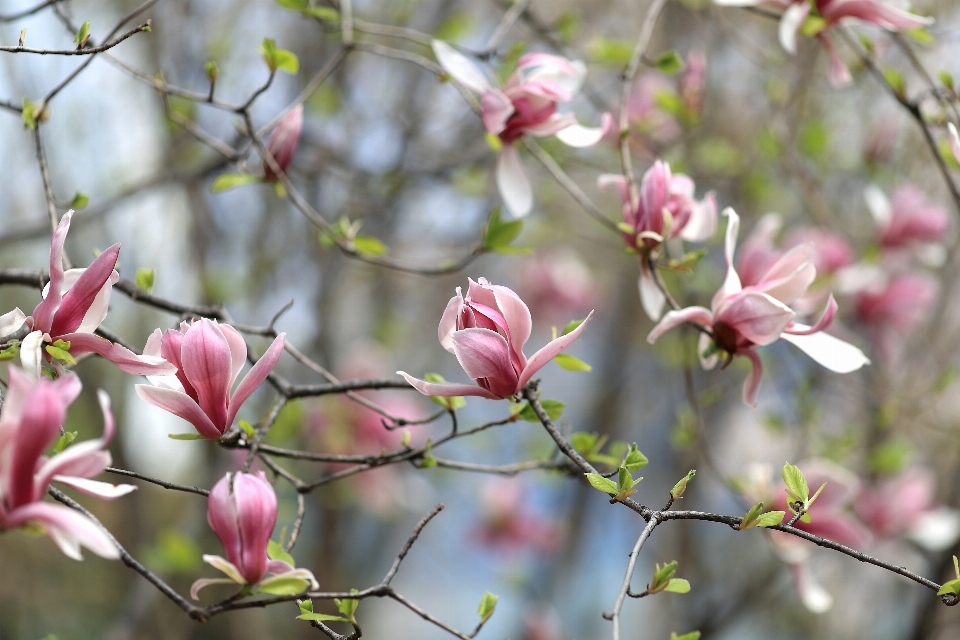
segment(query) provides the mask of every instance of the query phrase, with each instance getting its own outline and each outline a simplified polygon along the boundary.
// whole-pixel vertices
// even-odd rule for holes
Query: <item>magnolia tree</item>
[[[4,212],[0,222],[0,566],[0,638],[329,637],[570,639],[776,637],[953,639],[960,631],[960,494],[956,308],[960,151],[956,37],[960,16],[953,2],[902,3],[883,0],[690,0],[614,3],[319,1],[93,3],[49,0],[8,8],[3,24]]]

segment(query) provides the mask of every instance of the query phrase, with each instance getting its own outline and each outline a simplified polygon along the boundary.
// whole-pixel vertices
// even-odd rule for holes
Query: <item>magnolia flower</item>
[[[699,351],[702,366],[706,369],[714,368],[721,354],[726,357],[725,367],[736,355],[750,359],[752,370],[743,387],[743,400],[755,407],[762,374],[762,364],[755,348],[783,339],[795,345],[824,367],[843,374],[856,370],[870,362],[858,348],[823,332],[832,322],[837,310],[836,303],[831,294],[823,314],[813,327],[795,322],[796,312],[788,306],[802,296],[816,277],[812,244],[801,245],[787,252],[772,265],[756,284],[744,287],[733,265],[733,257],[739,226],[739,216],[729,207],[724,213],[728,218],[725,247],[727,270],[724,283],[713,298],[711,308],[693,307],[671,311],[656,325],[646,339],[651,343],[668,330],[684,323],[693,323],[707,330],[700,337]]]
[[[121,247],[117,243],[101,253],[88,268],[70,269],[65,272],[62,267],[63,246],[74,213],[71,209],[63,217],[53,235],[49,262],[50,280],[42,291],[43,299],[28,318],[18,308],[0,317],[0,336],[8,335],[26,324],[31,331],[20,344],[21,361],[26,372],[35,379],[39,378],[44,357],[62,374],[62,364],[53,358],[46,347],[54,346],[75,355],[94,352],[112,361],[124,372],[137,375],[173,373],[173,367],[161,358],[138,355],[121,346],[93,334],[107,315],[112,286],[120,279],[114,268]]]
[[[952,122],[948,122],[948,136],[951,152],[955,160],[960,164],[960,134],[955,126]]]
[[[796,41],[797,33],[808,18],[819,17],[822,22],[816,37],[826,49],[831,59],[830,80],[835,86],[848,83],[851,79],[848,68],[839,57],[831,40],[826,36],[825,31],[841,21],[857,20],[894,31],[917,28],[934,23],[933,18],[920,16],[894,6],[883,0],[714,0],[715,4],[725,6],[747,6],[768,5],[784,9],[779,26],[779,39],[783,49],[792,54],[796,53]]]
[[[522,350],[531,333],[532,322],[529,310],[517,294],[507,287],[488,283],[484,277],[477,282],[470,280],[468,295],[464,298],[458,286],[456,295],[449,302],[440,321],[438,332],[439,341],[446,350],[455,354],[462,367],[478,386],[456,383],[435,383],[417,379],[402,371],[398,371],[412,386],[425,395],[444,396],[479,396],[492,399],[504,399],[518,394],[530,380],[534,374],[562,351],[582,333],[593,312],[574,330],[552,341],[538,351],[528,360]]]
[[[303,106],[299,104],[281,118],[274,129],[268,142],[267,148],[281,171],[285,172],[292,159],[298,144],[303,124]],[[277,176],[266,160],[262,163],[265,176],[268,181],[278,181]]]
[[[713,193],[708,193],[703,200],[697,201],[694,196],[695,190],[694,182],[684,174],[672,175],[669,164],[658,160],[644,175],[641,184],[639,197],[632,197],[627,179],[621,175],[603,174],[598,179],[599,187],[614,185],[618,188],[622,204],[623,222],[620,226],[628,246],[645,257],[650,255],[664,242],[674,237],[693,242],[702,242],[712,237],[716,228],[716,205]],[[656,320],[660,318],[665,301],[665,297],[655,281],[646,260],[641,260],[641,271],[639,279],[639,290],[645,311],[651,319]]]
[[[857,498],[854,508],[857,514],[876,536],[882,539],[905,537],[932,551],[946,551],[960,536],[960,514],[952,509],[935,505],[935,478],[929,470],[913,469],[862,490]]]
[[[190,324],[182,322],[179,331],[171,328],[161,333],[159,328],[150,336],[144,349],[145,354],[162,357],[177,367],[176,375],[148,376],[149,385],[136,385],[136,392],[145,401],[172,413],[191,423],[204,438],[217,439],[228,431],[241,405],[270,373],[278,361],[283,350],[285,334],[279,335],[231,394],[231,390],[246,360],[247,350],[242,336],[231,326],[218,324],[215,320],[199,319]]]
[[[524,262],[521,271],[522,290],[530,308],[542,319],[546,318],[558,322],[574,314],[586,312],[594,306],[600,294],[596,279],[587,267],[573,251],[565,248],[558,248],[545,251]]]
[[[945,209],[929,202],[923,192],[911,185],[905,185],[895,190],[888,199],[881,189],[871,184],[864,193],[868,208],[878,228],[880,245],[885,248],[892,249],[899,248],[913,244],[929,244],[940,241],[949,228],[950,215]]]
[[[239,473],[226,475],[215,484],[208,497],[208,522],[223,545],[227,558],[205,554],[202,559],[228,576],[227,578],[199,579],[191,586],[191,597],[196,600],[201,589],[212,584],[258,585],[261,590],[268,589],[274,583],[298,580],[302,582],[302,591],[309,586],[315,589],[319,586],[313,574],[308,569],[296,568],[281,560],[271,560],[267,554],[268,544],[277,519],[277,497],[262,471],[255,474]],[[266,578],[267,573],[273,574],[272,578]]]
[[[76,375],[70,374],[53,381],[42,378],[35,381],[15,367],[9,367],[9,382],[0,418],[0,530],[36,526],[45,530],[64,554],[73,559],[81,560],[80,545],[105,558],[119,559],[119,551],[106,533],[97,525],[79,512],[65,506],[42,502],[49,484],[54,481],[87,494],[112,500],[136,489],[133,485],[116,485],[88,479],[103,471],[111,462],[110,452],[104,449],[114,433],[114,422],[108,395],[101,390],[97,394],[104,420],[104,430],[101,438],[76,444],[49,458],[42,455],[60,435],[67,408],[80,393],[81,384]]]
[[[560,545],[564,533],[562,527],[555,521],[534,511],[524,503],[524,493],[522,485],[515,481],[504,479],[493,479],[484,486],[481,495],[481,523],[476,533],[477,539],[486,546],[507,551],[511,550],[530,549],[548,553],[554,550]]]
[[[523,169],[514,143],[525,135],[540,137],[555,136],[562,142],[573,147],[590,147],[600,142],[612,124],[612,118],[606,113],[601,128],[589,128],[579,125],[574,115],[557,113],[558,103],[571,101],[582,85],[587,71],[583,63],[544,53],[529,53],[520,57],[515,71],[500,88],[494,87],[479,68],[470,60],[442,41],[433,40],[432,47],[438,63],[459,84],[480,96],[482,121],[488,133],[499,138],[501,147],[496,173],[498,188],[507,207],[515,216],[522,217],[531,211],[533,200],[532,189]]]

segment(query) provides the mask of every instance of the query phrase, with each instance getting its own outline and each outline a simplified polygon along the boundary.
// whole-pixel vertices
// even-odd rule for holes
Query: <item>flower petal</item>
[[[762,377],[763,369],[762,362],[758,354],[752,349],[747,349],[738,351],[737,355],[747,357],[751,362],[751,370],[744,382],[742,398],[745,403],[755,408],[757,405],[757,399]]]
[[[0,337],[5,337],[19,330],[26,320],[26,316],[18,307],[13,310],[0,316]]]
[[[191,423],[202,436],[209,439],[217,439],[223,434],[212,422],[196,402],[185,393],[165,388],[141,384],[135,386],[136,393],[142,399],[150,404],[161,408]]]
[[[701,201],[694,204],[689,218],[679,234],[681,239],[691,242],[705,242],[715,235],[717,224],[717,209],[715,196],[713,192],[709,192]]]
[[[481,95],[481,114],[484,126],[488,133],[495,135],[499,135],[506,127],[507,122],[515,110],[514,106],[510,98],[501,91],[497,89],[489,88]]]
[[[805,20],[810,10],[810,6],[809,2],[802,2],[798,3],[791,3],[782,16],[779,23],[778,34],[780,42],[784,50],[791,54],[796,54],[796,40],[797,32],[801,25]]]
[[[871,362],[860,349],[842,340],[823,332],[810,335],[793,335],[785,333],[780,337],[799,348],[815,361],[829,370],[840,373],[850,373]],[[803,330],[805,325],[797,323],[793,327]]]
[[[199,591],[208,586],[218,584],[228,584],[232,585],[237,583],[236,581],[226,578],[204,578],[196,580],[192,585],[190,592],[191,598],[195,600],[199,600]]]
[[[65,555],[76,560],[82,560],[80,549],[81,545],[100,556],[109,559],[118,559],[120,555],[116,545],[105,532],[90,519],[68,507],[41,502],[34,502],[14,510],[6,520],[5,526],[16,527],[31,522],[41,525]]]
[[[219,556],[211,554],[204,554],[202,557],[203,562],[207,563],[225,574],[234,582],[238,584],[246,584],[246,582],[235,565],[223,558]]]
[[[638,283],[639,294],[644,311],[651,320],[658,321],[661,317],[666,300],[665,296],[659,287],[658,287],[648,266],[644,263],[641,267]]]
[[[450,299],[443,313],[438,329],[438,336],[441,346],[449,352],[453,353],[452,335],[457,329],[459,318],[463,308],[464,302],[460,287],[457,287],[457,294]]]
[[[508,210],[517,218],[523,217],[529,213],[533,205],[533,195],[531,186],[526,176],[520,160],[518,151],[513,144],[505,144],[499,155],[496,173],[496,178],[499,191]]]
[[[182,370],[190,384],[197,392],[197,402],[204,412],[221,433],[225,433],[230,426],[227,422],[228,403],[231,389],[232,357],[229,344],[218,324],[206,318],[196,320],[184,336],[181,350]]]
[[[948,126],[949,142],[951,151],[956,161],[960,164],[960,136],[955,125],[949,121]]]
[[[532,318],[528,307],[516,293],[507,287],[500,285],[486,284],[485,288],[493,293],[497,305],[506,323],[509,335],[509,341],[520,363],[521,370],[526,364],[526,358],[523,353],[523,347],[530,337],[532,330]]]
[[[686,323],[693,323],[708,327],[713,326],[714,318],[712,312],[704,307],[695,306],[677,310],[670,310],[657,325],[651,330],[646,339],[648,343],[654,344],[657,339],[666,332],[673,328]]]
[[[61,219],[52,237],[49,266],[49,286],[48,293],[43,300],[34,310],[32,315],[34,328],[44,332],[48,332],[53,322],[55,314],[60,305],[62,297],[62,286],[64,274],[62,263],[63,246],[67,235],[74,212],[70,209]]]
[[[157,375],[172,374],[176,372],[176,367],[165,360],[154,356],[140,356],[120,345],[90,333],[71,333],[57,337],[71,343],[70,353],[75,355],[85,353],[93,352],[116,364],[121,371],[134,375]]]
[[[450,397],[457,396],[477,396],[492,399],[501,399],[500,397],[485,389],[474,384],[456,383],[439,383],[429,382],[415,378],[403,371],[396,372],[405,378],[407,382],[422,394],[430,396]]]
[[[517,387],[518,390],[522,389],[528,383],[535,373],[561,352],[575,340],[579,337],[586,327],[594,312],[592,311],[577,328],[565,335],[561,336],[550,342],[531,356],[520,375],[519,381]]]
[[[454,80],[478,94],[483,94],[491,85],[481,70],[468,58],[443,41],[433,39],[431,46],[438,63]]]
[[[712,308],[715,312],[723,301],[742,289],[741,281],[734,267],[733,256],[735,251],[740,222],[739,217],[733,209],[729,207],[722,212],[728,219],[725,240],[725,249],[726,271],[725,279],[721,287],[714,296],[712,302]]]
[[[758,345],[766,345],[776,341],[784,330],[795,319],[796,313],[781,302],[766,294],[754,291],[745,290],[726,303],[715,315],[715,324],[722,323],[726,324],[740,336]]]
[[[109,299],[109,293],[101,296],[101,290],[111,282],[121,245],[115,244],[102,252],[80,276],[64,295],[54,317],[49,332],[53,337],[76,332],[99,296],[101,305],[94,309],[88,322],[90,324],[97,320],[101,314],[105,315],[105,306]]]
[[[225,431],[231,426],[240,407],[246,400],[268,376],[279,360],[283,352],[285,341],[285,333],[281,333],[274,340],[263,355],[259,359],[242,380],[229,400],[229,409],[225,426]]]
[[[25,372],[35,381],[40,379],[41,375],[43,336],[42,331],[32,331],[21,341],[20,348],[21,363]]]
[[[71,487],[83,493],[104,499],[111,500],[122,496],[137,490],[137,486],[126,484],[113,485],[107,482],[92,480],[85,478],[70,476],[58,476],[53,477],[54,481]]]
[[[501,397],[512,395],[518,390],[518,373],[513,367],[510,349],[506,339],[498,333],[488,329],[476,328],[468,328],[454,333],[453,338],[454,353],[467,375],[475,380],[486,379],[491,391]]]
[[[556,138],[568,146],[578,148],[582,148],[594,146],[604,139],[611,129],[613,125],[612,116],[608,113],[604,113],[600,127],[587,127],[576,123],[556,133]]]
[[[232,387],[247,360],[247,346],[242,336],[236,329],[229,325],[225,324],[219,324],[218,326],[226,339],[230,349],[231,359],[231,372],[230,389]]]

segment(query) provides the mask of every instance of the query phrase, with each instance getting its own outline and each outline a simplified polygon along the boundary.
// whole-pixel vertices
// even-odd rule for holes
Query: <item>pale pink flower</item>
[[[262,471],[255,474],[239,473],[226,475],[215,484],[208,497],[208,522],[222,543],[227,557],[204,555],[202,560],[226,574],[227,578],[197,580],[191,587],[191,597],[197,599],[200,589],[212,584],[258,585],[262,589],[273,583],[293,579],[302,580],[304,591],[309,584],[315,590],[319,584],[308,569],[295,569],[285,562],[269,559],[267,549],[277,518],[277,497]],[[272,578],[266,578],[267,573],[273,574]]]
[[[421,393],[436,396],[479,396],[492,399],[504,399],[518,394],[530,380],[534,374],[562,351],[580,335],[587,325],[592,313],[573,331],[557,338],[539,350],[528,360],[522,350],[532,331],[532,321],[529,310],[517,294],[507,287],[488,283],[484,277],[477,282],[470,280],[467,296],[463,297],[459,286],[456,295],[449,302],[440,321],[438,335],[441,345],[456,356],[463,369],[477,384],[436,383],[419,380],[402,371],[397,372]]]
[[[705,92],[707,62],[705,54],[701,51],[691,51],[687,57],[686,65],[679,78],[679,90],[684,106],[690,114],[699,115],[703,108],[703,100]]]
[[[268,141],[267,148],[281,171],[285,172],[293,157],[299,141],[303,124],[303,105],[298,105],[280,119],[273,131]],[[265,176],[268,181],[277,181],[278,177],[264,159],[263,166]]]
[[[162,333],[158,328],[150,337],[144,349],[145,354],[162,357],[177,367],[176,375],[148,376],[149,385],[136,385],[136,392],[144,400],[190,422],[204,438],[216,439],[228,432],[241,405],[270,373],[282,354],[286,334],[280,334],[242,380],[231,394],[231,390],[246,360],[247,350],[243,337],[232,327],[207,319],[199,319],[190,324],[182,322],[179,331],[171,328]]]
[[[858,21],[871,24],[893,31],[917,28],[934,23],[932,18],[917,15],[894,6],[884,0],[814,0],[811,4],[810,0],[714,0],[715,4],[725,6],[750,6],[767,5],[783,9],[778,35],[782,47],[791,54],[796,53],[797,32],[811,14],[813,7],[824,22],[823,29],[815,35],[829,54],[831,63],[830,80],[835,86],[849,83],[851,79],[849,71],[838,55],[833,43],[826,35],[827,30],[842,21]]]
[[[101,438],[75,444],[48,458],[43,454],[60,436],[67,408],[80,393],[81,383],[76,375],[70,374],[53,381],[42,378],[35,381],[15,367],[10,367],[6,397],[0,417],[0,530],[36,525],[45,529],[64,554],[73,559],[81,560],[80,545],[109,560],[119,558],[119,551],[104,531],[87,517],[69,507],[43,502],[50,482],[58,482],[84,493],[107,499],[114,499],[136,489],[133,485],[115,485],[90,479],[111,464],[111,455],[105,448],[114,433],[114,422],[108,395],[102,391],[97,394],[104,420],[104,430]]]
[[[595,306],[599,295],[597,279],[574,252],[565,248],[558,248],[543,252],[524,262],[521,270],[522,290],[529,307],[543,320],[554,322],[564,321],[573,315],[585,313]]]
[[[557,522],[532,510],[525,502],[523,485],[519,482],[505,479],[495,479],[486,483],[481,494],[481,523],[476,532],[477,539],[483,544],[492,548],[508,551],[526,549],[532,549],[547,552],[555,550],[562,541],[563,529]]]
[[[674,85],[668,78],[659,73],[653,72],[640,76],[632,87],[627,104],[627,112],[631,135],[639,136],[640,140],[655,148],[661,147],[675,141],[682,133],[682,128],[676,117],[663,109],[658,101],[658,96],[675,94]],[[619,146],[619,131],[611,127],[605,136],[612,146]]]
[[[945,551],[960,537],[960,515],[956,510],[936,505],[935,499],[935,479],[930,471],[922,469],[912,469],[892,478],[885,479],[873,486],[862,489],[854,506],[855,512],[878,538],[884,539],[907,538],[931,551]]]
[[[870,212],[878,228],[880,244],[885,248],[894,249],[912,245],[935,243],[943,238],[949,228],[950,215],[944,208],[930,202],[922,191],[911,185],[905,185],[895,190],[888,199],[881,189],[875,186],[868,187],[865,191],[865,197]]]
[[[543,53],[529,53],[520,57],[515,71],[500,88],[494,87],[483,73],[473,62],[444,42],[434,39],[432,46],[436,59],[445,72],[466,89],[480,96],[482,120],[488,133],[499,138],[501,147],[496,174],[498,187],[505,204],[514,216],[521,217],[530,212],[533,202],[532,188],[521,164],[515,142],[526,135],[538,137],[555,136],[563,143],[573,147],[590,147],[600,142],[613,123],[609,114],[605,114],[601,128],[590,128],[580,125],[573,114],[557,114],[558,103],[570,101],[581,88],[586,74],[585,65],[579,61],[571,61],[559,56]]]
[[[93,334],[107,315],[112,286],[120,279],[115,268],[121,245],[116,244],[103,251],[88,268],[69,269],[65,272],[62,267],[63,247],[74,212],[70,210],[64,215],[53,235],[49,263],[50,279],[42,292],[43,299],[28,318],[18,308],[0,317],[0,336],[12,333],[26,323],[31,332],[21,341],[20,352],[23,368],[32,377],[39,379],[43,360],[47,360],[59,373],[63,372],[62,365],[51,357],[44,347],[59,341],[69,343],[69,354],[76,355],[93,352],[113,362],[124,372],[139,375],[173,373],[173,367],[162,359],[148,356],[140,356],[121,346]]]
[[[717,212],[714,195],[711,191],[701,201],[695,200],[695,184],[689,177],[682,174],[672,175],[669,164],[659,160],[643,176],[638,197],[633,198],[627,181],[623,175],[603,174],[598,179],[599,186],[615,185],[618,189],[622,204],[623,223],[632,230],[628,233],[623,231],[623,236],[629,247],[644,256],[649,255],[664,242],[674,237],[693,242],[702,242],[712,237],[716,229]],[[656,283],[645,260],[641,260],[641,270],[638,287],[645,311],[652,320],[659,320],[665,301],[665,297]]]
[[[820,364],[833,371],[844,373],[856,370],[870,362],[858,348],[823,332],[831,324],[838,307],[831,295],[821,319],[812,327],[795,322],[796,312],[788,306],[803,296],[816,277],[812,244],[801,245],[785,253],[754,285],[743,287],[732,263],[740,219],[732,209],[727,209],[728,222],[725,246],[727,269],[725,281],[713,298],[711,308],[693,307],[668,312],[649,334],[647,340],[651,343],[668,330],[685,323],[694,323],[710,331],[701,335],[699,349],[702,367],[709,369],[716,365],[721,354],[726,360],[724,367],[736,356],[747,357],[753,368],[744,385],[743,398],[746,403],[755,406],[762,375],[762,363],[755,348],[783,339],[795,345]]]

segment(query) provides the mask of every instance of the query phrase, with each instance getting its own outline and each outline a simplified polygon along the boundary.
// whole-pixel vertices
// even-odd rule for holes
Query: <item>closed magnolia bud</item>
[[[301,134],[303,123],[303,105],[298,105],[282,117],[274,129],[268,142],[267,148],[281,170],[285,172],[293,157]],[[277,181],[278,177],[265,159],[263,165],[265,176],[268,181]]]
[[[262,581],[266,574],[268,566],[267,547],[277,519],[277,499],[274,491],[263,472],[256,474],[238,473],[232,476],[228,473],[211,490],[208,500],[208,522],[222,542],[228,561],[236,567],[242,577],[250,584],[256,584]]]

